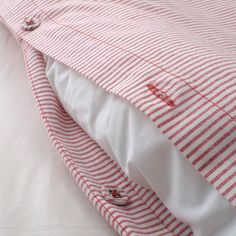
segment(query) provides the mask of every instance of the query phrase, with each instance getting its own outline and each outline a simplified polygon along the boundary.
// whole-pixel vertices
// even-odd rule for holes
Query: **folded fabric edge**
[[[83,136],[83,143],[86,135],[82,129],[72,120],[64,110],[52,91],[48,82],[45,76],[45,67],[43,57],[41,53],[32,48],[27,43],[23,42],[22,45],[25,58],[27,71],[35,98],[45,125],[54,144],[68,169],[78,184],[94,206],[120,235],[193,235],[190,227],[176,219],[167,209],[157,196],[151,191],[145,189],[127,178],[117,164],[101,150],[89,157],[87,152],[85,156],[78,158],[79,152],[76,153],[75,146],[73,140],[73,145],[64,140],[66,135],[70,135],[72,127],[79,130],[79,135],[72,134],[72,139],[77,141],[78,145],[80,141],[79,136]],[[126,190],[130,196],[132,202],[126,207],[117,207],[107,202],[100,196],[101,188],[104,184],[109,185],[117,186]],[[110,169],[105,173],[106,177],[98,170],[94,169],[94,162],[101,166],[110,167]],[[68,134],[65,130],[59,131],[60,123],[63,128],[67,128]],[[92,146],[97,145],[94,141],[89,140],[89,142],[93,142]],[[100,179],[93,178],[101,175]],[[90,159],[90,163],[83,161]],[[91,171],[94,171],[94,175],[90,175]],[[112,179],[113,176],[117,176],[119,178]]]

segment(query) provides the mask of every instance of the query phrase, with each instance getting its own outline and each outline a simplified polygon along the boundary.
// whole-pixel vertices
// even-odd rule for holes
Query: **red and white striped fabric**
[[[0,0],[0,18],[10,28],[24,48],[27,68],[37,102],[50,135],[70,171],[93,204],[121,235],[191,235],[191,229],[178,221],[170,214],[154,193],[145,190],[127,179],[116,164],[103,152],[65,112],[58,102],[49,85],[45,76],[45,67],[42,56],[43,53],[74,69],[108,91],[127,100],[147,115],[192,164],[232,205],[236,206],[236,61],[236,34],[236,3],[230,0],[222,1],[205,0],[184,1],[118,0],[57,1],[35,0]],[[130,193],[132,201],[126,208],[115,207],[103,200],[100,195],[100,189],[103,184],[123,187]],[[21,26],[23,18],[37,15],[41,22],[40,26],[32,31],[24,31]],[[154,92],[159,91],[166,95],[171,104]]]

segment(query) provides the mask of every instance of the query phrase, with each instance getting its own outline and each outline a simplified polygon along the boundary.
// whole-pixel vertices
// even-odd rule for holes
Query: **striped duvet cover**
[[[69,170],[92,203],[110,223],[120,235],[192,235],[192,230],[187,224],[176,219],[159,199],[158,194],[144,188],[127,178],[120,168],[70,117],[63,108],[51,88],[46,77],[43,53],[72,68],[109,92],[125,99],[151,119],[155,125],[183,155],[202,176],[235,208],[236,202],[236,175],[235,94],[235,48],[236,44],[235,33],[236,26],[235,5],[233,1],[162,1],[58,1],[47,1],[27,0],[11,2],[0,0],[0,17],[3,23],[7,25],[21,44],[24,51],[26,66],[34,94],[47,129],[52,140]],[[108,203],[101,195],[101,188],[105,185],[118,186],[130,194],[130,204],[122,208]],[[21,26],[26,22],[25,17],[35,17],[41,23],[34,29],[26,30]],[[27,20],[27,24],[33,24]]]

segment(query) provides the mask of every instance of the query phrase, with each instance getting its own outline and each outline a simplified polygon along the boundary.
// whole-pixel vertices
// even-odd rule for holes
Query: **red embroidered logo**
[[[159,89],[154,85],[150,83],[150,84],[147,85],[148,89],[152,92],[153,95],[160,99],[168,105],[172,107],[176,105],[175,104],[173,100],[163,91],[162,91]]]

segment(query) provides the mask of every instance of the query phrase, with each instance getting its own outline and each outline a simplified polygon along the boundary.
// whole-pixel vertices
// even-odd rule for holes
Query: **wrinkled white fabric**
[[[25,72],[23,56],[21,49],[9,31],[0,24],[0,138],[0,236],[109,236],[113,236],[117,235],[114,231],[103,219],[100,215],[90,204],[74,180],[66,169],[58,154],[56,153],[55,148],[49,139],[33,97],[27,76]]]
[[[236,211],[192,166],[159,131],[147,117],[127,102],[116,96],[108,93],[78,73],[54,60],[45,56],[46,64],[46,73],[51,84],[67,111],[102,148],[119,163],[128,176],[145,186],[150,187],[157,192],[159,196],[173,214],[181,220],[188,223],[192,227],[195,236],[235,236],[236,228]]]

